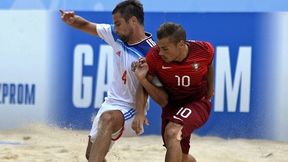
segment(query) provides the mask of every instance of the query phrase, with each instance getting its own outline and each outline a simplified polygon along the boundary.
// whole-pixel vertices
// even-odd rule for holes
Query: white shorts
[[[119,130],[116,132],[112,134],[111,140],[114,141],[118,139],[122,136],[129,137],[137,136],[135,132],[131,127],[135,116],[135,109],[130,107],[121,106],[109,104],[104,102],[98,112],[95,118],[94,119],[92,127],[90,131],[89,136],[91,136],[91,142],[93,142],[95,141],[98,127],[99,119],[102,114],[107,111],[116,110],[118,110],[122,112],[124,116],[124,127],[123,127]],[[141,134],[145,131],[142,128],[143,132],[142,131]]]

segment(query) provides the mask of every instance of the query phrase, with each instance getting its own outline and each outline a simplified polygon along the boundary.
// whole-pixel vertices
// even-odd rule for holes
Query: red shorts
[[[199,128],[204,125],[207,121],[210,113],[211,107],[211,102],[206,99],[202,99],[198,101],[194,101],[183,105],[181,103],[177,104],[173,103],[173,105],[169,104],[163,108],[162,115],[162,138],[164,142],[164,146],[165,146],[164,133],[166,125],[170,122],[178,123],[179,124],[183,125],[182,132],[181,148],[183,153],[188,154],[190,147],[190,138],[192,133],[195,129]],[[181,105],[183,106],[174,106],[176,105]]]

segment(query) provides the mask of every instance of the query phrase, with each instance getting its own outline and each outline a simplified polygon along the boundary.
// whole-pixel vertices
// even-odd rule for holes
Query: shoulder
[[[113,30],[113,26],[111,24],[107,24],[97,23],[96,26],[97,30],[100,31],[106,31],[109,32],[107,31],[112,32]]]
[[[207,52],[212,53],[214,53],[214,49],[213,45],[209,42],[205,41],[201,41],[189,40],[188,42],[192,48],[196,49],[200,49]]]
[[[146,56],[147,64],[148,62],[149,67],[154,67],[159,66],[162,62],[162,60],[159,54],[159,50],[160,51],[158,46],[157,45],[153,47],[149,50],[149,51]]]
[[[108,36],[112,36],[114,41],[117,41],[115,40],[120,39],[119,37],[114,30],[114,25],[110,24],[96,24],[96,26],[97,32],[100,37],[104,39],[104,38]]]

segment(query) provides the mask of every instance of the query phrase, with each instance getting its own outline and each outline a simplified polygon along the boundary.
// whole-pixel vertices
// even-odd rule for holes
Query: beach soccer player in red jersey
[[[157,35],[158,40],[157,45],[150,49],[146,57],[139,59],[138,63],[134,63],[134,70],[137,78],[141,84],[152,98],[162,107],[162,136],[166,150],[165,162],[196,162],[195,158],[189,154],[190,144],[190,139],[191,135],[194,130],[203,126],[208,120],[211,108],[211,98],[214,94],[214,70],[213,65],[214,49],[210,43],[202,41],[194,41],[186,40],[186,33],[181,25],[173,23],[164,23],[158,28]],[[132,126],[135,132],[140,132],[145,122],[145,111],[138,108]],[[153,81],[156,77],[160,81],[161,87],[157,86]]]

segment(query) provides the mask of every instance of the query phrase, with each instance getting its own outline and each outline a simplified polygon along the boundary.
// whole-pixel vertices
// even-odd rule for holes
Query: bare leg
[[[182,154],[182,162],[196,162],[196,160],[192,155],[188,154]]]
[[[182,162],[182,151],[180,142],[181,138],[181,131],[182,127],[180,124],[172,123],[174,122],[169,122],[166,127],[164,135],[166,147],[167,149],[165,158],[165,162]]]
[[[89,160],[89,157],[92,145],[92,142],[90,141],[91,137],[89,135],[88,140],[88,142],[86,150],[86,154],[85,155],[87,160]]]
[[[98,128],[95,142],[92,145],[89,158],[89,162],[106,162],[105,157],[109,150],[110,145],[111,143],[111,139],[112,133],[117,131],[121,129],[123,125],[124,121],[124,117],[121,111],[115,110],[113,111],[108,111],[103,113],[100,118],[99,123],[99,128]]]

